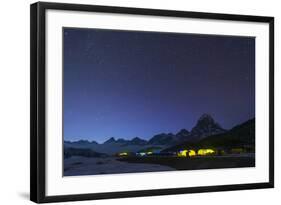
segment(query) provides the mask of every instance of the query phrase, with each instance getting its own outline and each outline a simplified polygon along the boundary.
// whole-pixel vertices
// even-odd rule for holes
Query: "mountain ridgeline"
[[[189,142],[187,141],[180,143],[176,145],[163,150],[164,151],[176,151],[182,149],[187,149],[210,148],[220,149],[219,148],[225,149],[242,148],[246,148],[248,151],[253,152],[255,148],[255,119],[251,119],[241,124],[236,126],[229,130],[223,133],[208,136],[198,141]]]
[[[78,148],[91,149],[95,151],[109,154],[113,154],[121,151],[134,152],[152,147],[158,147],[163,150],[172,151],[182,148],[197,147],[222,147],[246,145],[252,146],[255,142],[255,120],[253,119],[241,124],[236,126],[229,130],[223,129],[211,116],[207,114],[203,114],[199,119],[194,127],[189,131],[185,129],[181,129],[180,131],[175,134],[171,133],[163,133],[155,135],[148,140],[146,140],[136,137],[130,140],[122,139],[116,139],[112,137],[105,141],[104,143],[100,144],[94,141],[81,140],[72,142],[68,141],[64,141],[65,148]]]

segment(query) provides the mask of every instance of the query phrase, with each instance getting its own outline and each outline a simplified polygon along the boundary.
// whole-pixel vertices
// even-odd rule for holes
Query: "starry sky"
[[[83,139],[102,143],[110,137],[129,139],[136,137],[147,139],[158,133],[175,133],[183,128],[191,130],[203,113],[209,113],[223,128],[228,129],[255,116],[255,37],[249,37],[189,34],[93,29],[63,28],[63,55],[64,59],[63,72],[63,117],[64,139],[73,141]]]

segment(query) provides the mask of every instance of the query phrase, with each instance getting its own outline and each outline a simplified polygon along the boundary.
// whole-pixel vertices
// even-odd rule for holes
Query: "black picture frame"
[[[134,8],[116,7],[89,5],[56,3],[39,2],[31,5],[30,10],[30,65],[31,69],[30,78],[30,200],[39,203],[68,201],[85,200],[91,200],[115,198],[148,196],[207,192],[268,188],[274,188],[274,17],[257,16],[225,14],[210,13],[162,10]],[[45,145],[46,137],[45,114],[46,110],[45,106],[46,102],[46,83],[45,78],[46,72],[45,67],[46,61],[45,57],[46,17],[46,9],[77,11],[131,14],[157,16],[165,16],[187,18],[224,20],[235,21],[260,22],[269,23],[269,77],[270,75],[269,84],[269,149],[269,182],[243,184],[212,186],[195,187],[189,188],[177,188],[152,190],[132,191],[120,192],[98,193],[52,196],[46,196],[46,183],[45,178],[46,174]]]

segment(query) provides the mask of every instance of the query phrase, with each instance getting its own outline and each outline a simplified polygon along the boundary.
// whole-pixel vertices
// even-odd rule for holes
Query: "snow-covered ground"
[[[104,174],[127,173],[145,172],[158,171],[169,171],[176,170],[170,167],[155,164],[131,163],[117,161],[115,157],[95,158],[89,158],[76,156],[72,156],[74,157],[64,159],[64,176],[90,175],[100,174]]]

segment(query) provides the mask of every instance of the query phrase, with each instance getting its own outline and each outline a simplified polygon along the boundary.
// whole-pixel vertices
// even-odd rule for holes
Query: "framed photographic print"
[[[274,187],[274,17],[270,17],[132,8],[39,2],[31,5],[31,189],[31,200],[38,203],[51,202],[115,198],[247,189],[268,188]]]

